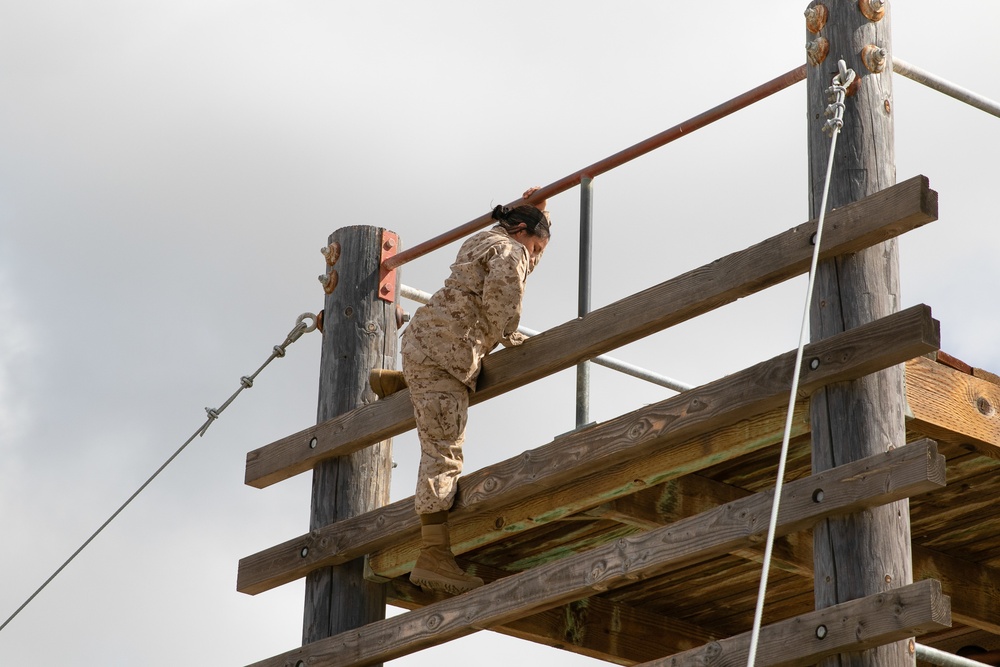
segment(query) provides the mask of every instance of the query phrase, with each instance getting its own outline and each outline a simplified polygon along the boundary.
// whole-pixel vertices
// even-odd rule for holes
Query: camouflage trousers
[[[454,501],[459,477],[463,468],[463,451],[470,393],[468,387],[434,362],[409,337],[404,335],[402,348],[403,372],[410,392],[421,450],[421,454],[415,496],[415,509],[418,514],[426,514],[450,509]]]

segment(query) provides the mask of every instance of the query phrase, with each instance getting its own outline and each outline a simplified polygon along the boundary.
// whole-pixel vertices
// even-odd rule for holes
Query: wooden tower
[[[794,350],[610,420],[584,427],[500,463],[465,475],[450,519],[455,553],[487,585],[455,598],[427,594],[407,583],[418,549],[419,523],[410,498],[386,505],[383,489],[359,481],[387,463],[385,441],[415,425],[407,389],[376,402],[363,394],[368,369],[390,367],[395,357],[395,274],[386,267],[386,230],[347,227],[331,237],[342,253],[329,264],[340,280],[325,304],[324,369],[337,367],[324,386],[345,386],[349,404],[329,405],[322,389],[319,423],[247,454],[246,483],[261,488],[315,469],[312,531],[240,560],[237,589],[252,595],[307,576],[305,645],[256,664],[270,666],[375,665],[485,628],[622,665],[745,665],[795,357]],[[835,162],[812,312],[812,341],[805,347],[756,665],[809,665],[829,660],[856,665],[914,665],[917,642],[952,652],[967,645],[1000,648],[1000,520],[991,509],[1000,490],[1000,378],[939,352],[939,326],[925,305],[899,310],[895,238],[937,218],[937,194],[922,175],[896,183],[892,154],[891,66],[888,17],[881,1],[828,0],[810,5],[809,117],[822,115],[824,90],[842,58],[858,77],[847,106],[844,145]],[[484,401],[809,271],[829,142],[817,129],[810,133],[812,220],[544,332],[519,347],[497,351],[486,359],[472,403]],[[581,182],[579,177],[542,189],[548,197]],[[383,619],[385,601],[412,611]]]

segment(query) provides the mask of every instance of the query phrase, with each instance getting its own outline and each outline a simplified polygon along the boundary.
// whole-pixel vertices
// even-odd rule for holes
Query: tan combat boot
[[[402,371],[381,369],[374,369],[370,372],[369,379],[369,383],[372,389],[379,398],[385,398],[407,387]]]
[[[451,550],[447,523],[437,524],[421,525],[422,542],[420,554],[410,575],[410,582],[427,591],[442,591],[455,595],[468,591],[483,585],[483,580],[478,577],[466,574],[457,564]]]

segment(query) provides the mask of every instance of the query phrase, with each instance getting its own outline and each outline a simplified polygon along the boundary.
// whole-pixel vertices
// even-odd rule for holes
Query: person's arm
[[[521,308],[528,263],[526,250],[518,246],[505,253],[499,251],[488,260],[488,270],[483,288],[483,302],[487,317],[494,330],[501,332],[501,341],[508,346],[515,346],[524,342],[524,336],[517,331],[520,318]]]

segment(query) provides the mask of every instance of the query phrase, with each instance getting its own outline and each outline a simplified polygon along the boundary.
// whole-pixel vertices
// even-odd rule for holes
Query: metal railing
[[[516,200],[509,205],[540,202],[580,185],[581,189],[580,212],[580,243],[578,316],[583,317],[591,311],[591,279],[593,178],[674,141],[805,79],[808,66],[802,65],[715,107],[541,188],[525,200]],[[1000,104],[918,68],[898,58],[892,59],[895,72],[1000,118]],[[388,258],[381,264],[384,271],[392,270],[489,225],[494,221],[488,213]],[[691,385],[607,356],[600,356],[590,361],[679,392],[690,389]],[[576,424],[578,428],[589,422],[589,362],[585,361],[577,365]],[[426,293],[403,286],[402,296],[424,303],[431,296]],[[536,331],[520,327],[520,331],[526,335],[538,335]]]

